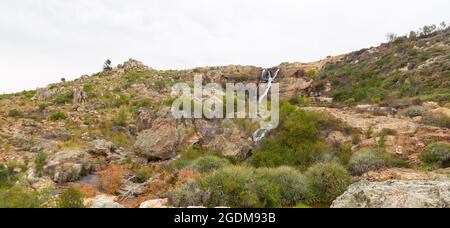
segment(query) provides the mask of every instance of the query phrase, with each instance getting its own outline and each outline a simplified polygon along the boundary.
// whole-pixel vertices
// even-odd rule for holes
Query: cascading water
[[[270,90],[274,81],[275,81],[278,76],[280,69],[278,69],[273,77],[270,71],[266,69],[263,69],[260,80],[265,81],[267,81],[264,91],[260,97],[259,95],[258,104],[261,104],[267,97]],[[253,135],[253,141],[255,145],[259,143],[262,139],[266,137],[267,135],[274,127],[269,124],[262,127],[255,131]],[[258,93],[259,91],[259,84],[258,86]]]

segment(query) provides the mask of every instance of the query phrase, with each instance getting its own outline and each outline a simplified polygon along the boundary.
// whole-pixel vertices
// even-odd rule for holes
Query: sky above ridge
[[[80,0],[0,0],[0,94],[44,87],[49,83],[58,82],[61,78],[74,79],[84,74],[89,74],[100,71],[104,61],[111,58],[114,66],[132,57],[155,69],[183,69],[204,66],[212,66],[234,64],[269,67],[285,62],[308,62],[322,59],[328,56],[347,53],[356,50],[378,45],[386,40],[385,35],[390,32],[404,34],[428,24],[438,24],[442,21],[450,22],[450,1],[445,0],[278,0]]]

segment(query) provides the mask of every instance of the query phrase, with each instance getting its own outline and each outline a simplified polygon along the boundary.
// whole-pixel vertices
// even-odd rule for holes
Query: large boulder
[[[200,137],[200,142],[202,146],[211,151],[218,152],[223,155],[237,158],[244,159],[248,156],[252,149],[252,141],[248,138],[251,136],[245,134],[233,120],[227,119],[221,121],[211,121],[201,120],[196,122],[197,133]]]
[[[117,197],[105,195],[99,195],[95,197],[90,199],[85,200],[84,204],[89,208],[94,208],[99,209],[97,208],[116,209],[120,209],[125,207],[115,201],[115,198]]]
[[[95,155],[107,156],[115,151],[115,148],[113,143],[105,140],[95,140],[90,143],[88,150],[89,153]]]
[[[160,117],[156,120],[155,120],[150,129],[143,131],[138,134],[136,142],[134,146],[135,152],[139,155],[149,159],[155,159],[166,160],[174,158],[180,152],[185,141],[193,130],[193,128],[189,121],[175,120],[166,109],[163,114],[159,113]]]
[[[42,172],[44,176],[47,176],[57,183],[61,184],[69,182],[73,182],[78,180],[82,177],[90,174],[93,168],[89,155],[84,151],[69,151],[67,152],[62,152],[51,155],[48,159],[48,163],[44,167]]]
[[[141,204],[139,208],[147,209],[152,208],[167,208],[168,200],[169,199],[156,199],[152,200],[146,201]]]
[[[403,181],[392,180],[380,183],[375,183],[363,181],[353,184],[342,196],[335,200],[331,207],[334,208],[450,208],[450,181],[437,181],[425,180]]]

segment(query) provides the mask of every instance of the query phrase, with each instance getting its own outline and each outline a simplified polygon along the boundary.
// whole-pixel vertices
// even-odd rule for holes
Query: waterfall
[[[273,77],[270,71],[266,69],[263,69],[261,75],[261,80],[267,81],[266,87],[265,87],[264,91],[258,100],[258,104],[261,104],[268,95],[273,83],[276,79],[277,78],[280,71],[280,69],[278,69]],[[253,141],[255,145],[259,143],[262,139],[266,137],[267,135],[274,127],[275,126],[268,125],[264,126],[255,131],[253,135]],[[258,94],[259,92],[259,86],[258,88]]]
[[[272,86],[272,84],[278,76],[280,69],[277,70],[274,77],[273,78],[269,70],[264,69],[262,74],[262,78],[264,81],[265,77],[264,75],[266,70],[267,73],[268,71],[267,80],[267,84],[263,94],[259,97],[258,103],[260,104],[267,96]]]

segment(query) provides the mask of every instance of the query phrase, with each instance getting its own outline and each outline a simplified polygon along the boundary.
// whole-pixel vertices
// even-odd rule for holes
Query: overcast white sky
[[[100,71],[103,61],[110,58],[115,66],[129,58],[135,58],[156,69],[175,69],[217,65],[239,64],[243,65],[272,66],[288,61],[312,61],[321,59],[329,55],[340,54],[380,44],[385,41],[385,36],[389,31],[401,34],[428,24],[450,21],[450,0],[444,0],[126,0],[0,0],[0,93],[13,92],[41,87],[53,82],[57,82],[63,77],[70,79]]]

